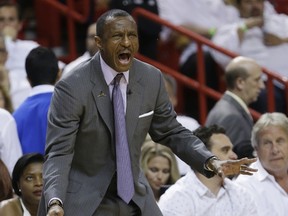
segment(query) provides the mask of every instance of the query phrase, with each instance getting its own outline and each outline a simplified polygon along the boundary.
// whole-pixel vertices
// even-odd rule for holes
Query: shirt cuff
[[[53,200],[57,200],[61,203],[61,207],[63,207],[63,203],[62,200],[56,197],[54,197],[50,199],[48,203],[47,209],[48,209],[50,205]]]

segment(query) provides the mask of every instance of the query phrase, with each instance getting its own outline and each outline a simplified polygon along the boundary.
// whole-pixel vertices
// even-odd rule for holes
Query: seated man
[[[252,59],[245,57],[235,57],[228,65],[225,70],[225,78],[227,87],[227,91],[225,93],[209,113],[205,125],[209,125],[216,124],[224,128],[233,145],[233,151],[237,154],[238,158],[249,157],[253,157],[253,149],[251,145],[251,133],[253,125],[253,120],[247,106],[257,99],[261,90],[264,86],[262,79],[261,80],[262,71],[259,65]]]
[[[196,171],[191,170],[173,185],[160,197],[159,206],[164,216],[190,216],[195,215],[199,216],[220,215],[225,216],[248,215],[250,216],[257,215],[256,206],[246,190],[242,188],[227,178],[224,179],[218,176],[208,178]],[[225,130],[217,125],[213,125],[208,127],[200,127],[193,133],[200,138],[211,152],[221,160],[233,160],[237,159],[237,155],[232,150],[233,146],[230,140],[225,134]],[[244,168],[241,172],[245,172]]]
[[[288,209],[288,119],[283,113],[266,113],[260,117],[254,126],[252,132],[252,145],[257,153],[258,161],[251,166],[259,170],[254,176],[247,178],[240,176],[236,179],[236,182],[247,188],[256,202],[257,210],[260,216],[269,216],[273,215],[278,216],[282,216],[287,215]]]

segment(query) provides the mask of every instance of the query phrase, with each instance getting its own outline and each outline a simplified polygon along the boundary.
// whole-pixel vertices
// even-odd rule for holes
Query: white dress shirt
[[[158,204],[164,216],[254,216],[258,215],[256,211],[256,207],[254,201],[250,197],[250,196],[245,190],[228,179],[225,179],[224,184],[216,196],[204,185],[198,179],[193,171],[191,169],[185,176],[180,179],[165,192],[160,198]]]
[[[254,199],[255,200],[259,215],[264,216],[288,216],[288,193],[284,191],[284,190],[275,180],[274,176],[271,175],[264,169],[259,160],[258,160],[250,166],[259,170],[251,176],[247,176],[241,175],[235,180],[236,183],[246,188]]]
[[[117,72],[105,63],[100,54],[100,60],[101,68],[103,72],[104,77],[107,84],[109,86],[110,98],[112,101],[112,93],[114,86],[113,80],[115,77],[119,72]],[[129,80],[129,71],[125,71],[127,72],[123,72],[124,78],[123,77],[120,81],[120,88],[122,95],[124,107],[125,112],[126,112],[127,102],[127,88]]]
[[[0,108],[0,157],[7,167],[11,175],[15,164],[20,157],[22,156],[22,152],[20,142],[18,136],[16,125],[16,123],[13,117],[9,112],[5,110]]]

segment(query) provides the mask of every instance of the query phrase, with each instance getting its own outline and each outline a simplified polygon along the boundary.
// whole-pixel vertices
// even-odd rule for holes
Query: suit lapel
[[[113,139],[114,136],[114,129],[113,110],[112,105],[109,94],[109,88],[107,85],[102,72],[100,64],[100,58],[98,53],[91,59],[91,80],[94,84],[94,88],[92,90],[92,94],[99,112],[99,113],[109,130]],[[127,89],[131,90],[131,94],[127,95],[126,125],[127,129],[127,133],[128,143],[131,144],[132,142],[133,136],[138,120],[142,99],[143,86],[140,81],[142,74],[140,71],[135,71],[135,60],[132,66],[129,71],[129,83]]]
[[[224,99],[235,106],[236,108],[243,117],[248,121],[250,125],[253,125],[253,121],[251,117],[249,115],[239,103],[232,97],[230,95],[224,94],[223,96],[223,100]]]
[[[92,59],[91,64],[91,80],[94,84],[94,88],[92,90],[92,94],[94,98],[97,107],[100,115],[108,128],[112,137],[114,137],[113,129],[114,125],[113,118],[113,113],[112,104],[110,98],[109,88],[105,81],[103,73],[101,69],[100,62],[100,57],[98,52]]]
[[[136,71],[135,62],[136,64],[135,60],[132,66],[129,71],[129,84],[127,88],[127,89],[131,90],[131,94],[127,94],[127,102],[126,119],[127,135],[128,139],[128,143],[131,144],[132,142],[133,135],[137,124],[141,105],[142,101],[142,97],[143,87],[140,82],[141,76],[141,71]]]

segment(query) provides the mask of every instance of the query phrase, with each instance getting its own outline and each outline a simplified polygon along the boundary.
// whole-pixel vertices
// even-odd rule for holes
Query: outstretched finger
[[[243,171],[245,170],[242,171],[241,169],[240,174],[245,175],[251,175],[249,176],[253,175],[253,173],[248,171]]]
[[[257,158],[250,158],[250,159],[246,157],[246,158],[239,159],[241,160],[239,161],[243,164],[249,164],[253,163],[257,161]]]

